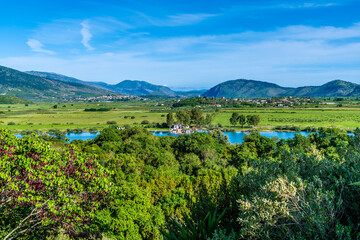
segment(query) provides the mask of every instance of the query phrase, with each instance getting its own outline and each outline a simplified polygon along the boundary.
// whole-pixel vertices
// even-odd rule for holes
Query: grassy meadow
[[[177,109],[171,109],[170,105],[156,106],[156,102],[137,102],[96,103],[42,103],[22,104],[0,104],[0,127],[16,132],[24,130],[35,130],[60,129],[62,130],[80,128],[85,129],[96,128],[100,129],[108,126],[108,121],[114,121],[119,125],[141,125],[142,120],[158,123],[162,123],[166,121],[166,114],[171,111],[177,111]],[[208,108],[202,109],[206,112],[213,112],[216,114],[211,124],[220,124],[224,127],[240,130],[240,126],[234,127],[230,125],[229,118],[234,111],[245,115],[256,114],[260,116],[261,121],[258,128],[267,129],[271,129],[277,126],[297,126],[302,128],[309,127],[329,127],[334,126],[346,129],[353,129],[360,126],[360,108],[352,107],[332,107],[317,108],[223,108],[215,112],[213,108]],[[99,111],[94,112],[84,111],[87,108],[109,108],[112,110],[103,112]],[[53,105],[57,105],[56,109]]]

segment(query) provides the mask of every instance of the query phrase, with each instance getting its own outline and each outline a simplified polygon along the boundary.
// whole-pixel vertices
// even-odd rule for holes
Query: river
[[[260,132],[260,135],[270,138],[273,137],[277,137],[280,139],[285,139],[292,138],[294,137],[296,133],[306,136],[310,134],[309,132],[281,132],[271,131],[269,132]],[[84,133],[67,133],[66,136],[70,139],[70,143],[73,140],[83,140],[94,139],[94,138],[101,133],[97,132],[99,133],[82,132]],[[246,134],[250,134],[247,132],[222,132],[229,138],[229,142],[233,144],[236,143],[241,143],[243,142],[243,138]],[[174,136],[179,136],[169,133],[171,132],[154,131],[153,134],[160,137],[169,135]],[[15,136],[19,138],[23,136],[20,134],[15,134]]]

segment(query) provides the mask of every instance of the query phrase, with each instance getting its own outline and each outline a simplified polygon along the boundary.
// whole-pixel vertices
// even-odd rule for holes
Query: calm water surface
[[[278,137],[280,139],[284,139],[293,138],[296,134],[300,134],[304,136],[306,136],[310,134],[309,132],[278,132],[273,131],[269,132],[260,132],[260,135],[270,138],[274,137]],[[223,132],[224,135],[228,136],[229,140],[229,142],[233,144],[236,143],[241,143],[244,141],[243,138],[246,135],[251,134],[247,132]],[[179,135],[172,134],[169,132],[165,132],[157,131],[152,133],[156,136],[165,136],[169,135],[177,137]]]
[[[304,136],[307,136],[311,133],[307,132],[280,132],[273,131],[269,132],[260,132],[260,135],[270,138],[274,137],[278,137],[280,139],[284,139],[293,138],[296,134],[300,134]],[[82,132],[84,133],[67,133],[66,136],[70,139],[70,143],[73,140],[89,140],[93,139],[100,134],[100,132],[96,133]],[[229,142],[233,144],[236,143],[241,143],[244,141],[243,138],[246,135],[251,133],[245,132],[222,132],[229,137]],[[167,136],[169,135],[177,137],[179,135],[171,134],[170,132],[154,131],[155,132],[151,132],[156,136]],[[19,138],[23,136],[20,134],[15,134],[15,136]],[[354,134],[350,134],[348,135],[352,135]]]
[[[100,134],[100,132],[94,133],[86,132],[82,132],[84,133],[67,133],[66,136],[70,139],[69,143],[70,142],[73,140],[91,140],[93,139]],[[13,134],[17,137],[20,138],[23,136],[20,134]]]

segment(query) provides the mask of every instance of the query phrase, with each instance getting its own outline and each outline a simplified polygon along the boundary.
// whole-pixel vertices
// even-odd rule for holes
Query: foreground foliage
[[[216,209],[214,213],[208,213],[205,218],[200,220],[201,221],[193,222],[190,218],[185,218],[185,224],[184,226],[180,224],[175,220],[173,220],[174,230],[170,230],[169,233],[163,231],[162,233],[165,239],[174,240],[180,239],[185,240],[205,240],[213,236],[225,212],[225,209],[218,217]]]
[[[338,129],[323,129],[306,137],[297,134],[294,139],[284,140],[265,138],[255,131],[245,137],[242,144],[231,145],[220,131],[182,135],[176,138],[169,136],[159,138],[142,128],[128,128],[123,131],[110,126],[92,141],[74,141],[69,145],[59,139],[50,146],[47,139],[28,138],[18,140],[2,130],[0,138],[2,207],[1,220],[1,233],[3,238],[14,229],[13,238],[21,239],[53,236],[61,230],[71,237],[114,239],[322,239],[359,239],[360,187],[353,184],[360,181],[360,131],[356,131],[354,136],[349,136]],[[25,227],[21,222],[33,212],[41,212],[37,218],[30,218]]]
[[[108,191],[108,185],[105,175],[105,171],[95,160],[82,155],[73,149],[60,154],[36,138],[19,139],[1,130],[0,135],[0,189],[1,193],[0,206],[0,220],[1,224],[0,235],[3,239],[17,239],[23,236],[30,238],[37,238],[49,234],[54,231],[62,230],[72,236],[88,236],[92,234],[91,218],[102,203]]]

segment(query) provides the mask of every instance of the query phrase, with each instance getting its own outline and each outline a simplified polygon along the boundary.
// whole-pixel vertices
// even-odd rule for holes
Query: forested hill
[[[335,80],[320,86],[309,86],[294,88],[282,87],[278,85],[271,83],[259,81],[242,79],[230,80],[219,84],[204,93],[204,96],[211,97],[220,97],[243,98],[270,97],[292,96],[303,97],[356,97],[360,96],[360,85],[353,83],[340,80]]]
[[[288,89],[279,86],[275,84],[266,82],[251,80],[240,79],[238,80],[233,80],[222,83],[219,84],[204,93],[204,96],[211,97],[241,97],[246,98],[259,97],[278,96],[282,95],[286,93]]]
[[[177,94],[169,88],[164,86],[156,85],[148,83],[149,82],[134,80],[125,80],[113,86],[114,90],[118,92],[135,95],[147,95],[174,96]]]
[[[110,94],[111,92],[103,89],[99,89],[94,87],[78,83],[70,82],[66,82],[55,80],[48,79],[41,77],[32,75],[6,67],[0,66],[0,95],[11,95],[23,98],[30,100],[46,100],[82,96],[97,96],[105,94]]]

